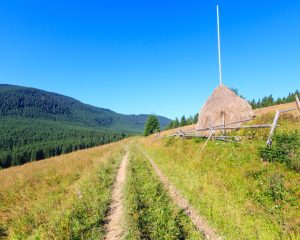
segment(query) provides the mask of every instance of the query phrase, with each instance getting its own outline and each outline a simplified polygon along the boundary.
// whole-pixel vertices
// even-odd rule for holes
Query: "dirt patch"
[[[109,214],[107,218],[108,222],[106,226],[107,234],[105,239],[108,240],[114,240],[121,239],[124,233],[124,223],[123,225],[124,219],[123,220],[124,215],[124,211],[123,200],[124,199],[123,192],[124,185],[125,183],[126,173],[128,162],[128,153],[127,151],[122,161],[117,174],[116,180],[113,187],[112,198],[112,202],[110,208]]]
[[[164,187],[169,194],[172,199],[180,208],[184,210],[199,231],[203,233],[206,239],[213,240],[221,240],[222,238],[216,234],[216,231],[211,227],[206,222],[188,202],[175,187],[175,186],[170,183],[169,181],[163,174],[148,154],[142,150],[141,151],[147,158],[151,164],[154,169],[156,173],[159,177]]]

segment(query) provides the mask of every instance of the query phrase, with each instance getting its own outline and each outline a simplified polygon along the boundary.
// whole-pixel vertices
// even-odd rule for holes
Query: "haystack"
[[[211,128],[218,126],[222,126],[228,124],[232,127],[237,127],[241,125],[241,123],[235,123],[247,120],[252,119],[254,115],[252,109],[251,105],[244,99],[240,97],[227,87],[222,84],[216,88],[213,93],[208,99],[200,111],[197,125],[196,126],[196,130]]]

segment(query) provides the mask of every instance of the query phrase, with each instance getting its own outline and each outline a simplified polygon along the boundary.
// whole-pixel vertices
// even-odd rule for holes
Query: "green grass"
[[[127,228],[126,239],[203,239],[201,234],[197,232],[193,225],[183,211],[178,209],[171,201],[167,195],[145,156],[134,147],[133,148],[130,154],[130,161],[128,169],[128,177],[126,187],[126,210]]]
[[[210,142],[204,151],[200,154],[203,141],[178,139],[168,140],[157,140],[147,139],[142,141],[144,149],[150,154],[163,172],[175,185],[198,211],[203,216],[218,230],[219,234],[231,239],[300,239],[300,175],[295,171],[289,170],[284,164],[263,162],[258,155],[258,147],[266,143],[257,139],[247,140],[239,144],[218,142],[219,141]]]

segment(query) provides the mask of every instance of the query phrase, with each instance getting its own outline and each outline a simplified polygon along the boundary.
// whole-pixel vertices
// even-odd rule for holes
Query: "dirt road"
[[[206,239],[213,240],[221,240],[222,238],[216,234],[215,230],[208,225],[208,224],[197,212],[180,193],[169,181],[163,174],[152,159],[146,152],[141,149],[140,149],[147,158],[151,164],[162,183],[165,189],[169,194],[171,198],[180,208],[184,210],[199,231],[203,233]]]
[[[128,162],[128,151],[127,151],[122,161],[118,171],[115,183],[113,187],[112,198],[112,202],[110,207],[110,211],[108,217],[108,222],[106,226],[107,234],[105,239],[108,240],[117,240],[122,239],[124,232],[124,212],[123,199],[124,201],[123,190],[124,186],[126,177],[126,173]]]

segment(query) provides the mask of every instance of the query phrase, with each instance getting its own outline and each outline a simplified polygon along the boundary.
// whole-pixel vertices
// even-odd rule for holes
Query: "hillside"
[[[99,108],[90,105],[84,104],[79,101],[69,97],[32,88],[0,84],[0,168],[5,168],[66,153],[108,143],[119,140],[130,135],[136,135],[142,133],[148,115],[127,115],[119,114],[107,109]],[[163,117],[159,117],[162,129],[171,121]]]
[[[128,136],[131,133],[111,131],[107,129],[100,129],[84,127],[68,123],[68,122],[46,120],[40,119],[33,119],[17,117],[1,117],[0,122],[0,168],[5,168],[43,159],[78,150],[92,147],[116,141]]]
[[[147,114],[135,115],[126,115],[117,113],[107,109],[96,107],[82,103],[75,99],[62,95],[37,89],[4,84],[0,84],[0,117],[7,116],[20,117],[51,120],[68,122],[80,125],[84,127],[90,127],[105,128],[118,131],[142,132],[148,115]],[[158,116],[162,130],[171,121],[164,117]]]
[[[139,153],[135,145],[140,138],[129,138],[119,142],[76,152],[53,158],[6,169],[0,171],[0,179],[1,183],[0,190],[0,239],[104,239],[107,234],[107,214],[111,208],[113,184],[117,176],[118,169],[124,156],[129,160],[127,169],[130,173],[130,179],[124,181],[126,192],[126,208],[123,214],[129,224],[126,231],[127,239],[203,239],[201,234],[197,232],[187,215],[174,205],[166,194],[146,159]],[[136,202],[137,197],[142,196],[140,192],[144,192],[143,197]],[[130,155],[124,154],[129,149]],[[133,209],[140,209],[143,204],[143,211]]]
[[[270,129],[252,130],[239,130],[232,135],[245,136],[239,143],[235,142],[210,141],[203,150],[205,139],[190,139],[168,138],[153,140],[154,136],[141,140],[141,145],[152,158],[160,169],[165,175],[206,220],[212,226],[226,239],[300,239],[300,194],[299,190],[300,176],[300,115],[298,110],[281,115],[276,133],[278,134],[274,141],[272,149],[266,148],[266,140]],[[289,103],[255,110],[257,117],[252,123],[272,123],[276,110],[292,108],[297,106],[293,103]],[[184,127],[184,130],[192,129],[193,125]],[[263,149],[269,155],[260,155]],[[169,134],[172,130],[161,133],[161,135]],[[285,153],[279,153],[285,149],[290,149]],[[276,155],[271,154],[273,149]]]
[[[257,118],[261,117],[266,114],[270,114],[275,115],[275,112],[278,110],[291,109],[296,109],[297,107],[296,103],[295,102],[291,102],[291,103],[280,104],[272,106],[255,109],[254,108],[254,113]],[[170,129],[163,131],[160,134],[160,136],[165,136],[174,133],[178,132],[179,130],[186,131],[194,130],[196,128],[196,124],[192,124],[186,126]],[[288,115],[299,116],[299,111],[295,110],[287,113],[284,115]],[[268,119],[268,123],[270,123],[271,124],[273,119]]]
[[[287,154],[288,158],[266,161],[258,154],[265,144],[268,131],[260,130],[253,132],[238,131],[239,135],[252,135],[238,143],[215,141],[210,141],[203,152],[204,139],[183,139],[177,138],[153,139],[153,135],[146,138],[138,137],[125,139],[119,142],[97,147],[7,169],[0,170],[0,239],[104,239],[112,234],[111,227],[105,225],[113,220],[112,230],[116,229],[127,239],[199,239],[216,239],[220,236],[224,239],[299,239],[300,225],[300,194],[299,190],[300,172],[300,114],[284,114],[279,123],[278,134],[283,134],[285,139],[294,138],[289,147],[296,149]],[[274,107],[270,111],[266,108],[254,122],[272,121]],[[116,198],[113,192],[117,187],[120,191]],[[117,203],[121,207],[116,210],[113,206]],[[122,175],[118,176],[121,169]]]
[[[177,139],[165,139],[154,141],[150,139],[143,141],[143,147],[153,159],[164,174],[176,187],[196,210],[205,218],[209,225],[214,226],[218,233],[226,239],[260,239],[264,240],[271,239],[299,239],[300,227],[300,211],[299,207],[300,201],[299,193],[300,174],[283,163],[262,161],[258,153],[260,148],[264,146],[265,142],[260,140],[244,141],[238,144],[221,142],[211,142],[206,146],[205,150],[201,152],[204,142],[200,140],[183,140]],[[298,170],[300,164],[298,158]]]

